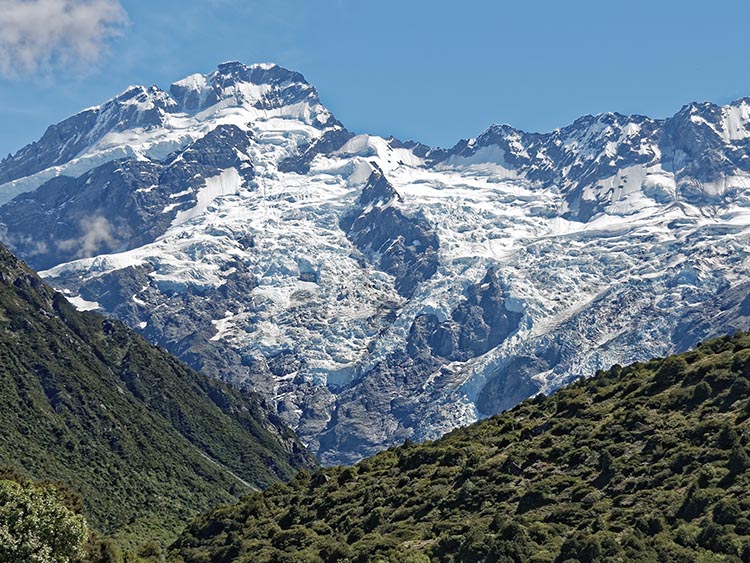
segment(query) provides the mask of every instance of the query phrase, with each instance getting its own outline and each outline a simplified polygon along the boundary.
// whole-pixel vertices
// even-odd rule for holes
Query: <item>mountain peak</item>
[[[318,128],[338,123],[320,103],[317,92],[313,86],[309,84],[301,73],[293,71],[272,63],[262,63],[247,65],[237,61],[220,63],[216,70],[207,74],[194,74],[172,84],[170,88],[170,94],[175,100],[180,110],[190,113],[197,113],[221,102],[231,105],[240,105],[260,110],[277,110],[283,107],[294,106],[305,106],[313,112],[303,111],[308,117],[312,117],[312,124]]]
[[[7,201],[19,193],[36,188],[51,177],[63,174],[78,176],[92,167],[113,159],[137,153],[147,157],[160,159],[190,140],[191,134],[178,136],[170,134],[185,127],[184,117],[189,117],[193,125],[221,118],[227,108],[242,108],[242,124],[278,118],[296,120],[319,131],[331,128],[339,129],[343,127],[321,103],[316,90],[301,74],[272,63],[245,64],[235,61],[220,63],[215,70],[206,74],[196,73],[174,82],[167,92],[156,86],[132,85],[101,105],[86,109],[48,128],[42,138],[0,161],[0,186],[54,167],[59,167],[46,176],[13,186],[0,195],[0,202]],[[133,132],[133,139],[142,133],[136,130],[151,131],[139,147],[129,145],[125,148],[107,141],[109,133]]]
[[[247,65],[238,61],[232,61],[219,64],[215,73],[211,73],[211,76],[218,75],[224,77],[230,77],[238,81],[247,82],[257,84],[278,84],[282,82],[292,82],[309,85],[301,73],[284,68],[274,63],[258,63]]]

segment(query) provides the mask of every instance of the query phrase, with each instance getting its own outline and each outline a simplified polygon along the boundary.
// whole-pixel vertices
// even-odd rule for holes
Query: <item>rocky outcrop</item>
[[[235,168],[245,183],[253,178],[253,167],[246,155],[250,143],[247,133],[232,125],[220,125],[178,153],[170,156],[164,162],[130,159],[108,162],[76,178],[64,176],[52,179],[33,192],[20,195],[0,209],[0,219],[6,230],[5,242],[15,251],[23,255],[33,267],[42,270],[66,261],[135,248],[149,243],[166,232],[179,212],[190,209],[197,205],[199,192],[209,178],[219,175],[224,169]]]
[[[426,348],[435,356],[451,361],[464,361],[481,355],[498,346],[517,329],[523,316],[522,310],[514,310],[508,309],[505,293],[495,272],[490,270],[480,282],[467,288],[465,299],[452,313],[450,318],[442,322],[434,315],[421,315],[416,318],[410,332],[406,353],[413,356],[417,355]]]
[[[375,168],[362,191],[355,208],[342,218],[340,225],[352,242],[372,263],[395,278],[395,287],[401,295],[408,298],[412,296],[420,283],[434,275],[438,267],[438,255],[439,243],[438,238],[432,227],[426,219],[418,214],[410,216],[403,212],[397,204],[402,199],[379,168]]]
[[[294,172],[298,174],[307,174],[310,170],[310,166],[315,157],[322,154],[329,154],[339,149],[355,135],[343,127],[326,130],[320,138],[316,140],[309,146],[305,148],[301,147],[297,153],[280,161],[278,168],[280,172]]]

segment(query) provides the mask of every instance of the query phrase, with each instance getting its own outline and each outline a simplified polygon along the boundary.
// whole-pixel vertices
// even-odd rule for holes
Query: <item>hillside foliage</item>
[[[549,563],[640,562],[750,562],[750,334],[740,334],[708,342],[687,353],[623,367],[616,366],[549,396],[527,400],[512,410],[422,445],[406,443],[351,466],[299,473],[289,484],[276,484],[263,493],[253,494],[237,504],[216,509],[194,521],[172,547],[172,560],[187,563],[455,562]]]

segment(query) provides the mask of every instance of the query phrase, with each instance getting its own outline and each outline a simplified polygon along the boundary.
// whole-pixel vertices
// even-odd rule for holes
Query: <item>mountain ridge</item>
[[[111,314],[205,373],[258,391],[326,464],[348,463],[405,439],[424,440],[505,409],[537,391],[548,391],[606,366],[683,350],[708,337],[750,326],[750,314],[743,305],[750,289],[741,272],[746,269],[750,212],[750,113],[743,99],[733,105],[689,104],[669,120],[601,113],[546,134],[525,133],[500,125],[448,150],[348,131],[293,72],[232,64],[198,79],[195,75],[179,87],[198,113],[165,113],[166,126],[128,129],[106,136],[70,161],[0,186],[8,202],[0,207],[1,238],[76,302]],[[277,86],[253,83],[252,72],[274,74]]]
[[[108,161],[130,156],[141,156],[163,158],[173,151],[196,139],[189,136],[169,139],[140,147],[127,147],[123,150],[117,146],[117,140],[108,147],[106,136],[134,129],[148,130],[164,126],[181,127],[180,119],[170,119],[176,114],[184,113],[190,117],[199,114],[204,107],[194,105],[190,100],[203,97],[213,105],[232,98],[248,101],[261,115],[287,106],[290,101],[304,112],[308,108],[309,114],[303,117],[319,127],[335,127],[339,125],[333,116],[321,105],[315,88],[308,83],[300,73],[289,71],[277,65],[262,64],[246,66],[237,61],[220,64],[217,70],[205,75],[195,75],[173,83],[168,92],[155,86],[132,85],[102,105],[89,108],[48,128],[40,140],[29,144],[0,162],[0,184],[3,192],[11,191],[14,195],[38,187],[41,183],[68,171],[78,175]],[[90,162],[80,158],[90,147],[103,143],[105,149],[99,157]],[[55,171],[27,184],[15,185],[25,177],[32,177],[50,169]],[[57,155],[51,154],[61,143],[63,148]],[[201,81],[189,82],[188,78],[201,76]]]

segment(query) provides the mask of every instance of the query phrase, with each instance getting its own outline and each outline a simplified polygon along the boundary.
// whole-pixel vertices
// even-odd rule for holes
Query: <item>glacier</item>
[[[135,86],[105,103],[50,127],[41,139],[0,162],[0,237],[80,308],[97,308],[118,318],[205,373],[258,391],[325,464],[348,463],[406,439],[425,440],[508,408],[527,397],[552,390],[603,368],[681,351],[709,337],[750,325],[749,245],[750,230],[750,102],[744,98],[726,106],[693,102],[667,120],[610,113],[586,117],[550,133],[526,133],[501,124],[447,149],[348,131],[319,100],[317,92],[300,74],[271,64],[249,65],[234,62],[221,64],[215,72],[180,79],[167,91]]]

